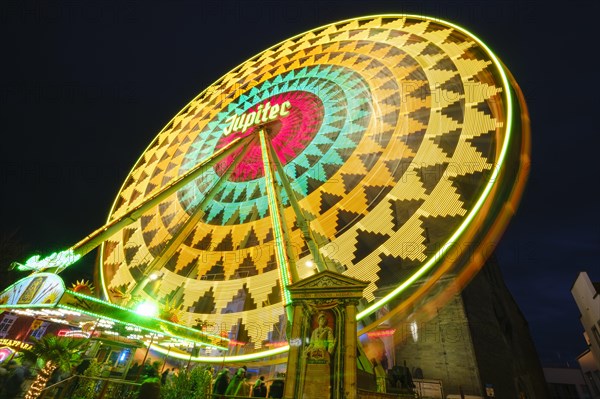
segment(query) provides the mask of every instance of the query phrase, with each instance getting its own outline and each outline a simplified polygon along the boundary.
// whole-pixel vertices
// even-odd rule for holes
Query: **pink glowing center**
[[[231,133],[222,137],[217,144],[216,149],[223,147],[238,137],[256,134],[260,128],[265,129],[276,153],[283,165],[285,165],[301,153],[313,139],[319,130],[323,119],[324,112],[321,100],[314,94],[302,91],[294,91],[280,94],[265,100],[249,109],[243,114],[257,113],[265,107],[268,102],[270,106],[285,104],[287,109],[281,116],[267,122],[249,127],[244,131],[237,131],[233,129]],[[259,142],[255,140],[244,158],[236,167],[228,180],[238,182],[256,179],[264,175],[262,156]],[[215,166],[216,173],[221,175],[227,170],[234,160],[244,149],[240,148]]]

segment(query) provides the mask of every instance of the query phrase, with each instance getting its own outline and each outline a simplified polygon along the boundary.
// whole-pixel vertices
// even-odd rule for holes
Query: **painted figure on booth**
[[[324,312],[319,312],[317,315],[317,319],[318,325],[312,332],[309,344],[306,348],[305,354],[310,360],[317,361],[324,361],[329,363],[329,359],[335,348],[335,339],[333,330],[329,325],[327,314]]]

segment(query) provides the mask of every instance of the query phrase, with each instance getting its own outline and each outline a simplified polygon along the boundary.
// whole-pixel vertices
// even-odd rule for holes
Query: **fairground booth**
[[[160,318],[156,306],[149,303],[139,303],[134,310],[106,302],[78,291],[90,290],[87,285],[81,283],[72,290],[67,289],[61,277],[53,273],[39,272],[22,279],[15,283],[0,294],[0,361],[5,363],[24,349],[31,348],[30,337],[40,338],[44,335],[50,333],[54,335],[89,340],[89,345],[85,346],[85,357],[94,358],[107,366],[107,377],[125,377],[130,367],[136,361],[143,364],[149,357],[152,345],[167,348],[172,359],[198,360],[193,357],[206,352],[227,353],[229,339],[208,333]],[[160,356],[162,364],[165,357]]]

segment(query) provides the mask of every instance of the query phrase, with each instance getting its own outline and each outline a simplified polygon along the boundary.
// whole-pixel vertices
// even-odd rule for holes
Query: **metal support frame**
[[[273,147],[270,141],[266,139],[267,145],[267,151],[269,151],[270,157],[274,162],[278,174],[282,183],[283,187],[287,194],[296,217],[299,226],[303,234],[303,238],[307,243],[310,252],[317,266],[317,270],[320,272],[328,269],[334,271],[334,269],[328,267],[328,265],[320,251],[310,226],[310,222],[306,218],[293,191],[282,164]]]
[[[292,250],[291,244],[289,240],[289,234],[280,205],[281,203],[278,190],[275,181],[272,169],[273,161],[268,150],[267,139],[263,127],[258,132],[260,139],[268,202],[274,234],[276,259],[278,266],[282,287],[282,300],[288,314],[288,319],[291,319],[291,310],[289,306],[291,303],[291,299],[286,287],[294,282],[299,281],[299,277]]]
[[[95,231],[71,247],[74,253],[82,256],[88,253],[94,249],[117,232],[140,218],[146,212],[176,192],[188,183],[201,175],[206,169],[219,162],[246,141],[248,136],[238,138],[219,150],[209,158],[201,162],[188,172],[178,178],[172,183],[155,193],[142,203],[124,213],[124,214],[108,223]]]
[[[255,137],[253,135],[250,140],[243,150],[234,160],[227,170],[209,190],[201,201],[197,206],[193,214],[187,219],[182,227],[171,239],[156,259],[155,257],[145,271],[146,276],[161,269],[177,250],[179,246],[189,235],[204,215],[204,209],[213,199],[225,182],[226,182],[237,166],[251,148],[251,143],[255,141]],[[149,282],[147,277],[144,281],[136,285],[130,292],[131,297],[130,302],[134,302],[134,297],[140,293]]]

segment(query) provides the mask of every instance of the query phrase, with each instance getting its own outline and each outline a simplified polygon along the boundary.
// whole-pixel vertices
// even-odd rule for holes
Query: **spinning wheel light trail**
[[[480,40],[462,28],[439,19],[410,15],[377,15],[333,23],[287,39],[242,63],[197,96],[162,129],[133,167],[114,202],[108,224],[72,247],[74,253],[83,255],[103,241],[99,263],[100,284],[107,299],[119,303],[124,300],[114,292],[127,292],[163,302],[173,300],[182,311],[181,324],[192,326],[199,321],[247,343],[240,361],[272,355],[268,345],[285,341],[285,307],[289,302],[286,286],[314,274],[314,268],[300,267],[313,260],[319,272],[328,269],[369,282],[359,307],[358,320],[370,328],[378,322],[377,310],[385,306],[417,310],[425,308],[435,293],[432,287],[451,272],[458,285],[464,285],[486,260],[480,249],[493,244],[501,235],[520,198],[527,173],[529,134],[527,109],[518,85],[497,57]],[[151,287],[144,283],[150,273],[162,275]],[[468,257],[467,247],[477,255]]]

